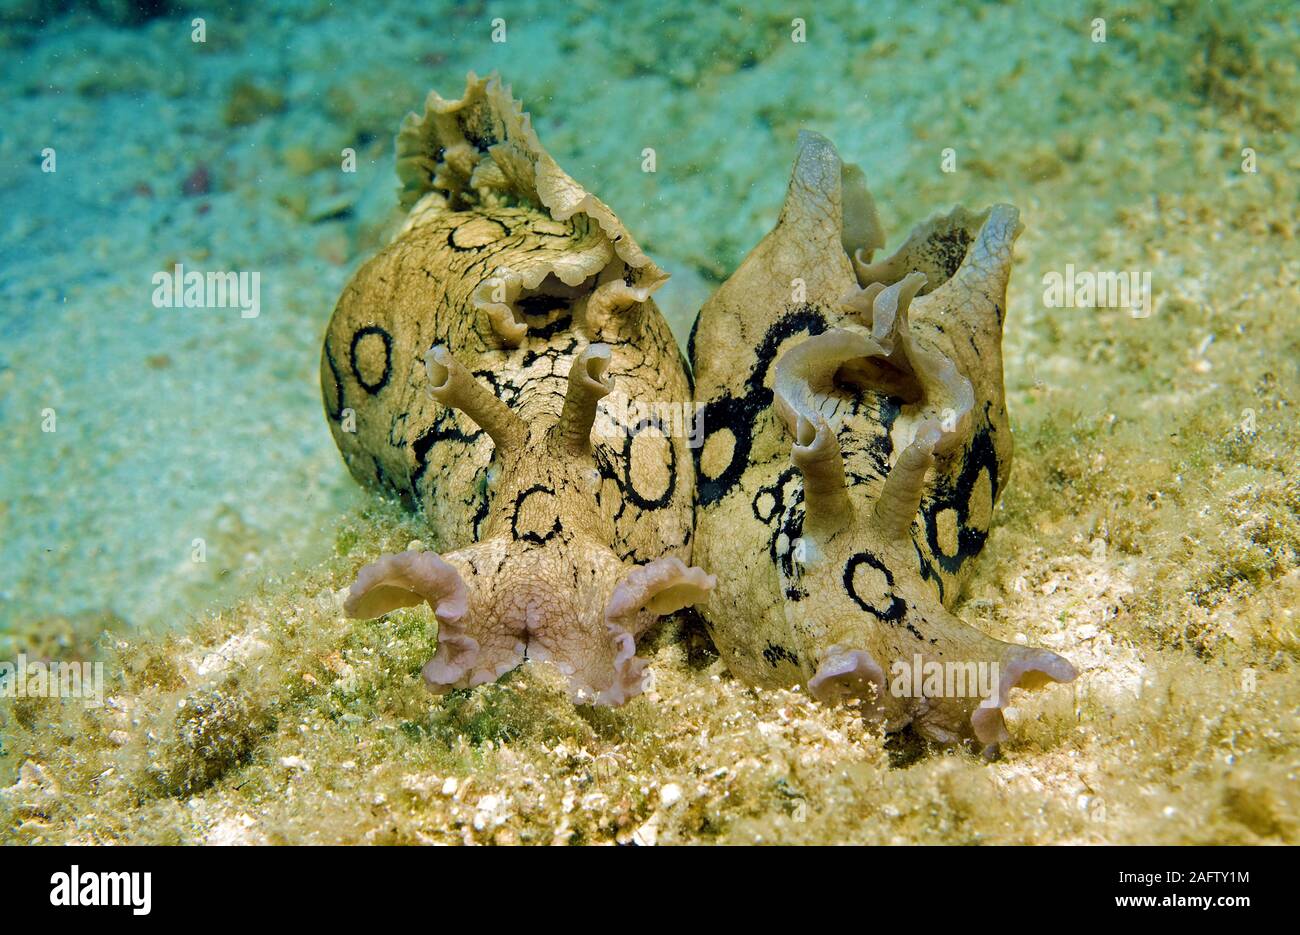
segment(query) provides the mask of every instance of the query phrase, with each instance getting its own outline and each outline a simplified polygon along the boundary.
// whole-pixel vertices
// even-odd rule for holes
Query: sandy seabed
[[[796,44],[787,4],[621,5],[616,18],[594,4],[393,4],[364,16],[310,2],[205,13],[179,2],[141,23],[109,4],[40,27],[20,2],[0,14],[0,267],[0,421],[7,447],[0,469],[0,658],[97,659],[107,675],[104,705],[36,698],[0,699],[0,840],[29,843],[496,842],[1295,843],[1299,813],[1300,401],[1300,266],[1296,246],[1300,34],[1295,17],[1266,3],[1137,2],[1106,12],[1106,42],[1094,42],[1094,12],[1075,5],[959,3],[940,14],[913,4],[816,3]],[[1009,742],[995,763],[878,731],[797,692],[755,691],[733,680],[690,618],[667,621],[644,645],[656,687],[619,710],[573,708],[552,672],[529,665],[496,685],[431,700],[418,675],[435,642],[427,608],[362,623],[342,618],[340,597],[359,564],[428,535],[418,518],[354,485],[322,418],[316,368],[328,311],[350,273],[395,226],[392,133],[430,87],[457,96],[469,69],[502,72],[560,163],[618,211],[647,252],[674,274],[660,302],[683,338],[698,305],[774,222],[801,127],[821,131],[865,171],[893,244],[924,216],[953,204],[1015,203],[1025,222],[1009,292],[1004,349],[1017,463],[959,614],[991,635],[1050,647],[1080,668],[1076,683],[1017,697]],[[262,310],[154,308],[152,276],[174,267],[260,271]],[[1043,276],[1066,269],[1150,272],[1152,311],[1047,307]],[[339,172],[341,149],[357,151],[358,172]],[[191,19],[206,16],[207,42],[191,42]],[[507,17],[508,41],[489,41],[496,15]],[[656,149],[657,172],[642,172],[643,148]]]

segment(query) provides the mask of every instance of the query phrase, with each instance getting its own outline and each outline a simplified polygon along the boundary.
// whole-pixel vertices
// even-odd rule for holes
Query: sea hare
[[[1000,204],[978,214],[958,209],[919,225],[891,257],[872,260],[885,241],[860,169],[843,163],[828,139],[804,133],[779,222],[702,309],[690,347],[706,436],[697,454],[698,495],[695,560],[719,574],[719,584],[699,610],[733,674],[754,685],[803,685],[817,700],[852,703],[891,731],[911,723],[922,736],[945,743],[969,738],[991,746],[1008,737],[1002,711],[1011,690],[1075,678],[1068,661],[1046,650],[1001,642],[964,623],[950,611],[982,545],[1011,466],[1012,442],[1004,403],[1001,338],[1012,246],[1021,229],[1016,209]]]
[[[408,115],[396,140],[402,203],[410,215],[391,243],[357,271],[337,302],[324,344],[321,374],[329,427],[353,475],[364,484],[393,491],[427,516],[433,550],[386,555],[360,570],[344,604],[347,615],[366,619],[427,601],[438,619],[437,650],[422,674],[435,692],[490,682],[529,659],[550,661],[566,675],[574,701],[616,705],[641,691],[643,662],[635,656],[635,640],[658,616],[703,600],[715,578],[690,565],[694,471],[685,439],[671,435],[638,404],[688,404],[691,393],[683,359],[650,294],[666,279],[610,209],[569,177],[543,149],[526,115],[498,79],[469,76],[463,99],[452,102],[430,92],[422,114]]]

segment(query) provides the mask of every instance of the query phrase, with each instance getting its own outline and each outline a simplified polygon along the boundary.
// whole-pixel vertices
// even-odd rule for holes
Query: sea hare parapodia
[[[972,737],[989,746],[1007,737],[1002,709],[1011,690],[1075,678],[1069,662],[1046,650],[1000,642],[963,623],[949,611],[987,535],[994,505],[1007,480],[1013,452],[1003,393],[1001,336],[1013,242],[1021,229],[1016,209],[999,204],[978,215],[959,209],[918,226],[893,256],[871,262],[884,238],[860,170],[842,163],[829,140],[805,132],[779,221],[701,311],[690,347],[698,400],[704,403],[705,444],[697,452],[696,561],[718,574],[719,584],[699,610],[733,674],[756,685],[803,685],[819,700],[852,702],[892,731],[910,723],[924,736],[944,743]],[[891,676],[900,664],[914,671],[957,671],[969,689],[957,693],[896,691]],[[983,666],[992,690],[986,704],[973,690],[974,666]]]
[[[385,555],[359,571],[344,606],[348,616],[366,618],[428,601],[438,619],[438,646],[423,675],[434,691],[491,682],[529,658],[550,661],[566,674],[574,700],[617,705],[641,690],[643,662],[635,656],[635,640],[657,617],[703,599],[715,580],[690,562],[694,471],[685,439],[666,435],[654,421],[621,416],[638,410],[627,402],[689,403],[690,387],[681,353],[649,294],[667,277],[646,256],[610,209],[567,176],[543,149],[523,110],[497,78],[469,75],[464,98],[452,102],[430,92],[422,115],[408,115],[397,138],[398,171],[408,220],[393,241],[356,273],[337,302],[323,347],[321,374],[328,420],[343,457],[359,482],[396,492],[428,517],[434,551]],[[599,405],[604,431],[592,433]]]

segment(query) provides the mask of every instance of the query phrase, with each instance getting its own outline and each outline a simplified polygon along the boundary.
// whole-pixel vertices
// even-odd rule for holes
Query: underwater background
[[[109,702],[94,709],[64,699],[0,699],[0,839],[40,842],[724,842],[1294,843],[1298,833],[1300,530],[1300,258],[1297,254],[1300,26],[1294,5],[1258,2],[650,3],[46,3],[5,0],[0,16],[0,656],[104,661]],[[417,608],[373,622],[343,621],[336,599],[365,558],[419,539],[421,521],[352,481],[324,423],[317,370],[324,328],[344,282],[399,224],[392,137],[430,89],[458,98],[468,71],[500,71],[561,166],[611,206],[671,278],[656,297],[683,344],[698,307],[776,221],[800,129],[819,130],[864,171],[892,245],[935,210],[1008,201],[1022,212],[1003,346],[1017,462],[961,614],[1000,639],[1023,638],[1067,655],[1083,673],[1074,685],[1022,698],[1005,757],[994,764],[891,740],[796,693],[751,690],[730,679],[700,630],[671,621],[642,649],[662,675],[656,690],[616,711],[574,709],[543,670],[436,702],[418,684],[433,619]],[[1049,307],[1043,281],[1068,269],[1150,273],[1150,311]],[[154,277],[175,268],[257,272],[259,309],[156,307]]]

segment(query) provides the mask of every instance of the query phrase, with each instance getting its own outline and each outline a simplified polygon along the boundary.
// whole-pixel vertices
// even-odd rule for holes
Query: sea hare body
[[[805,685],[814,698],[855,704],[892,731],[910,723],[928,738],[948,742],[971,737],[989,746],[1006,738],[1002,710],[1011,689],[1073,679],[1071,664],[1048,651],[992,640],[949,612],[983,542],[1011,465],[1012,443],[1004,403],[1000,344],[1012,245],[1021,228],[1015,208],[999,204],[978,215],[959,209],[921,224],[892,256],[872,262],[884,241],[870,196],[856,167],[843,164],[828,139],[804,133],[780,221],[703,308],[691,344],[697,399],[704,403],[705,442],[697,454],[698,497],[695,559],[718,575],[719,585],[700,609],[732,673],[755,685]]]
[[[408,115],[397,140],[398,169],[408,221],[392,242],[356,273],[337,303],[325,340],[320,371],[329,423],[350,470],[360,482],[395,492],[426,515],[436,551],[383,556],[360,571],[344,606],[350,617],[371,617],[426,601],[438,619],[438,647],[423,676],[436,691],[496,680],[528,658],[550,661],[566,674],[574,700],[616,705],[640,691],[642,663],[635,655],[635,640],[658,616],[703,599],[714,579],[690,566],[694,473],[685,438],[671,437],[638,404],[689,403],[690,389],[681,354],[649,294],[665,279],[609,208],[568,177],[542,148],[527,116],[497,79],[469,77],[463,100],[448,101],[431,92],[422,115]]]

